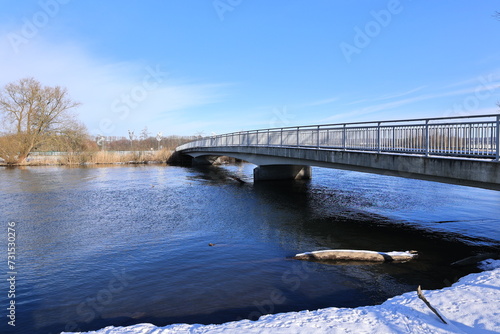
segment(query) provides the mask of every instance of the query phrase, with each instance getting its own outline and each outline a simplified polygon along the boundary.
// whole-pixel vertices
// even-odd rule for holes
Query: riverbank
[[[167,149],[152,151],[101,151],[79,152],[34,152],[21,164],[10,165],[0,162],[0,166],[73,166],[84,165],[115,164],[136,164],[159,163],[166,163],[173,154],[173,150]]]
[[[219,333],[360,333],[498,333],[500,329],[500,260],[486,260],[481,263],[480,268],[486,271],[465,276],[450,287],[432,291],[423,291],[426,298],[439,312],[447,323],[445,324],[419,299],[416,292],[410,292],[390,299],[380,305],[355,308],[329,308],[312,311],[293,312],[263,316],[257,321],[244,320],[226,323],[220,325],[176,324],[163,327],[156,327],[151,324],[142,324],[126,327],[107,327],[98,331],[86,332],[88,334],[138,334]]]

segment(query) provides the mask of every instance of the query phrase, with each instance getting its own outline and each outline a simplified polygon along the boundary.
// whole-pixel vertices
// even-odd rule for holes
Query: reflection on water
[[[426,289],[441,288],[474,269],[449,267],[451,262],[479,252],[498,251],[500,243],[500,192],[401,178],[316,168],[310,181],[252,183],[252,165],[242,164],[237,166],[190,168],[155,166],[80,168],[46,167],[0,170],[2,217],[5,225],[10,221],[18,222],[18,306],[16,333],[45,333],[66,330],[92,330],[110,325],[121,326],[146,322],[162,325],[178,322],[199,323],[217,323],[244,318],[256,319],[262,314],[328,307],[352,307],[379,303],[392,296],[415,289],[419,283]],[[290,259],[296,253],[329,248],[365,249],[383,251],[416,249],[421,254],[418,260],[401,264],[330,265]],[[10,329],[1,322],[0,331],[8,334]],[[0,304],[6,305],[5,293],[1,293]],[[247,182],[243,184],[234,180],[235,176]],[[3,251],[0,261],[7,255]]]

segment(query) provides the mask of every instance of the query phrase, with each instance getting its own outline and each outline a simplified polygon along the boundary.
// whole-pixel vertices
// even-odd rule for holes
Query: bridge
[[[194,164],[207,164],[213,162],[214,158],[220,156],[229,156],[259,165],[254,170],[254,181],[285,179],[306,179],[311,177],[311,166],[359,171],[465,185],[500,190],[500,114],[480,115],[349,123],[287,127],[243,131],[206,137],[187,143],[176,148],[177,154],[192,156]]]

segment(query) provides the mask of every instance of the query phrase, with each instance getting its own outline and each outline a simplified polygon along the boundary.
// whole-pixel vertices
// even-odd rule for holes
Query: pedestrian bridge
[[[177,154],[192,156],[194,164],[208,164],[218,156],[229,156],[259,165],[254,171],[254,181],[266,180],[311,178],[311,166],[351,170],[459,184],[500,190],[500,114],[455,117],[348,123],[263,129],[237,132],[206,137],[187,143],[176,148]]]

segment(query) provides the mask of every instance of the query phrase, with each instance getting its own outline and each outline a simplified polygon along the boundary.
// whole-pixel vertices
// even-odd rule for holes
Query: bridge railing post
[[[297,139],[296,146],[298,147],[300,146],[299,143],[300,145],[299,134],[300,129],[301,128],[297,127],[296,134]]]
[[[396,151],[396,128],[397,130],[396,126],[393,126],[392,129],[392,148],[391,146],[392,151]]]
[[[317,147],[319,150],[320,146],[320,127],[318,124],[317,129]]]
[[[500,162],[500,115],[497,115],[496,120],[496,157],[495,161]]]
[[[346,133],[346,124],[343,124],[342,141],[342,146],[343,150],[346,150],[346,140],[347,142]]]
[[[280,147],[284,146],[283,145],[283,128],[280,128]]]
[[[429,125],[429,119],[426,119],[425,122],[425,156],[428,157],[429,155],[430,142]]]
[[[377,152],[380,153],[381,151],[381,122],[378,122],[377,125]]]

